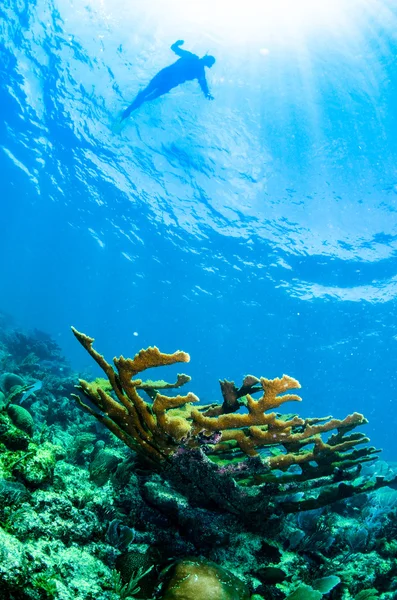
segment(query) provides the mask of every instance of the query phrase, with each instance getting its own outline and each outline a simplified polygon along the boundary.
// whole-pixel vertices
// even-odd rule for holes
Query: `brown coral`
[[[161,596],[161,600],[249,600],[250,595],[246,586],[243,582],[230,572],[215,563],[201,559],[193,558],[178,561],[168,569],[167,574],[169,579],[164,586],[164,592]]]

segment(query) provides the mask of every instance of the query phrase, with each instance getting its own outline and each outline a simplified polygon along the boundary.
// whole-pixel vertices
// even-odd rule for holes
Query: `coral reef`
[[[174,382],[139,380],[134,372],[131,382],[142,402],[137,413],[144,431],[143,441],[154,446],[146,456],[147,446],[132,437],[128,444],[69,398],[76,375],[42,367],[40,379],[25,367],[31,336],[25,333],[27,346],[7,346],[0,334],[0,350],[6,358],[0,376],[0,600],[172,600],[184,598],[274,600],[394,600],[397,596],[397,492],[384,484],[395,480],[396,466],[373,460],[376,453],[352,454],[365,448],[366,438],[357,434],[344,419],[345,428],[332,429],[332,419],[308,420],[276,412],[283,403],[262,410],[259,402],[277,403],[284,394],[292,394],[297,387],[281,388],[284,383],[248,377],[240,388],[227,381],[221,382],[223,402],[202,406],[196,401],[170,407],[172,390],[188,382],[188,376],[180,376]],[[102,389],[97,395],[101,402],[104,393],[120,404],[118,396],[108,379],[89,384]],[[253,427],[265,433],[274,425],[276,435],[282,432],[294,440],[290,447],[284,437],[276,443],[268,443]],[[308,452],[319,453],[318,460],[283,465],[284,455],[300,456]],[[100,406],[85,396],[82,402],[101,417],[111,418]],[[134,365],[142,368],[149,357],[142,355]],[[332,504],[323,502],[322,494],[332,492]],[[330,451],[314,444],[320,436]],[[165,360],[152,352],[149,360]],[[238,423],[232,429],[225,417]],[[316,433],[310,427],[325,427]],[[251,420],[266,421],[252,426]],[[337,448],[347,440],[351,445]],[[313,504],[312,510],[300,510]],[[157,399],[156,414],[152,408]]]

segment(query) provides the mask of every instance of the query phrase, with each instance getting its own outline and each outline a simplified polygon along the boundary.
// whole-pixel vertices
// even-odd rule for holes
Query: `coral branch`
[[[140,387],[145,388],[141,380],[132,378],[148,368],[171,365],[180,362],[187,362],[191,359],[188,354],[180,351],[170,354],[161,353],[158,348],[152,347],[141,351],[132,359],[114,358],[117,373],[112,367],[92,346],[94,339],[72,328],[74,335],[107,375],[111,388],[105,392],[101,384],[80,380],[77,388],[97,408],[99,413],[82,401],[79,396],[74,395],[80,406],[109,428],[115,435],[149,462],[159,464],[165,460],[170,453],[174,452],[179,441],[189,430],[189,425],[185,418],[168,416],[167,410],[198,400],[193,394],[171,398],[162,396],[151,405],[144,401],[136,390]],[[177,384],[181,385],[191,379],[187,376],[179,375]],[[175,387],[167,384],[163,387]],[[116,398],[111,395],[112,390]]]

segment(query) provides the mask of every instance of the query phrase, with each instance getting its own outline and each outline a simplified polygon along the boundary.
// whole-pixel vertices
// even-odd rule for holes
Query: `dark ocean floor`
[[[151,600],[320,600],[353,600],[397,599],[397,490],[387,487],[321,508],[293,514],[267,516],[258,527],[259,516],[252,525],[229,512],[196,504],[161,475],[144,465],[137,455],[91,416],[83,411],[71,396],[80,375],[72,371],[55,341],[41,331],[26,332],[16,329],[3,317],[0,325],[0,600],[111,600],[132,598]],[[366,468],[375,478],[391,474],[396,466],[380,460]]]

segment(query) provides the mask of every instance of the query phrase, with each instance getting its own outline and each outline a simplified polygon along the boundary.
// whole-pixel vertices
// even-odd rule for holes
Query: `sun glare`
[[[174,38],[189,36],[192,40],[197,34],[227,45],[248,45],[252,42],[261,44],[266,50],[268,42],[275,41],[280,44],[304,46],[306,39],[312,35],[317,37],[328,34],[349,40],[366,34],[377,27],[381,30],[396,31],[397,27],[394,5],[396,0],[144,0],[87,0],[89,6],[98,10],[98,6],[107,23],[119,23],[120,28],[128,27],[129,32],[132,25],[138,22],[159,38],[163,36]]]
[[[202,0],[198,1],[178,0],[171,0],[168,7],[172,10],[173,4],[180,16],[212,29],[216,28],[224,33],[226,32],[238,39],[252,35],[271,32],[283,32],[289,35],[298,35],[313,28],[336,28],[343,25],[347,17],[347,12],[355,2],[355,0]]]

